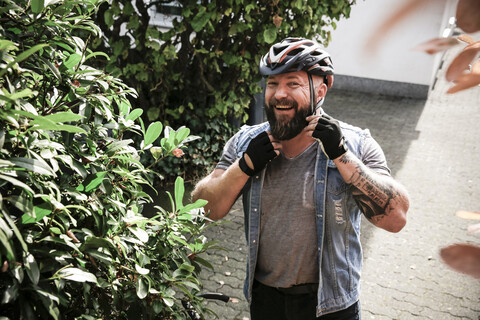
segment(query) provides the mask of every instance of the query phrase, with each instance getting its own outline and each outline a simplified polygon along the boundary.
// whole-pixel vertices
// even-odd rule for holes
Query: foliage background
[[[351,7],[356,0],[296,0],[290,1],[268,0],[182,0],[178,1],[118,0],[109,0],[101,6],[96,19],[104,36],[95,40],[94,45],[102,51],[108,52],[111,58],[105,65],[106,71],[122,79],[138,92],[137,105],[145,111],[143,117],[146,122],[158,120],[174,127],[184,124],[203,139],[187,149],[186,156],[182,161],[162,162],[163,171],[180,174],[189,180],[204,175],[216,162],[225,142],[231,135],[236,125],[248,122],[248,115],[251,111],[253,95],[263,91],[259,85],[261,78],[257,70],[260,58],[273,43],[289,36],[298,36],[315,39],[327,46],[330,39],[330,30],[336,27],[335,21],[349,17]],[[172,28],[161,28],[153,15],[154,11],[162,12],[172,9],[179,15],[171,15]]]
[[[92,35],[98,36],[100,30],[90,18],[98,8],[98,1],[57,1],[46,4],[42,0],[24,1],[1,0],[0,5],[0,311],[0,317],[10,319],[155,319],[186,319],[187,311],[180,302],[185,301],[202,316],[209,313],[196,295],[202,286],[198,276],[202,266],[211,267],[210,263],[200,257],[204,251],[217,247],[203,236],[204,229],[211,226],[198,211],[206,202],[184,203],[185,189],[181,178],[176,179],[169,206],[158,207],[146,217],[143,213],[144,207],[151,199],[153,176],[161,173],[151,171],[152,165],[173,154],[178,154],[183,144],[196,139],[185,126],[175,130],[156,121],[146,126],[140,118],[142,110],[131,106],[127,96],[136,96],[135,91],[116,78],[89,64],[94,57],[109,58],[106,54],[87,47]],[[147,153],[154,161],[147,166],[141,159]]]

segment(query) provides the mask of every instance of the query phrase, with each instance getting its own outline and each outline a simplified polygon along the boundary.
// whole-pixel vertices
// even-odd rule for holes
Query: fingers
[[[316,115],[313,115],[306,118],[306,120],[310,123],[303,129],[308,132],[306,133],[310,136],[313,136],[313,132],[316,131],[316,137],[321,131],[328,130],[331,126],[333,118],[325,114],[324,114],[320,116]]]
[[[306,118],[308,125],[303,130],[308,132],[306,133],[310,136],[312,136],[313,131],[316,129],[317,125],[322,117],[323,116],[313,115]]]
[[[273,149],[277,156],[281,153],[280,152],[279,150],[281,150],[282,146],[280,142],[281,141],[275,140],[275,139],[271,134],[271,132],[267,131],[269,132],[266,132],[268,136],[272,146],[273,146]]]
[[[245,154],[243,156],[248,167],[253,170],[254,166],[252,161],[250,157],[247,153],[243,153]]]

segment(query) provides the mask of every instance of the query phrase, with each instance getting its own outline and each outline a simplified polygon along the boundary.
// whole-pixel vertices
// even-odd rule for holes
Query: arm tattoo
[[[375,222],[379,221],[389,214],[390,207],[398,194],[393,187],[374,178],[361,164],[359,160],[349,155],[346,154],[341,157],[340,161],[343,163],[354,163],[355,169],[350,178],[349,184],[353,186],[352,195],[357,204],[368,220]]]

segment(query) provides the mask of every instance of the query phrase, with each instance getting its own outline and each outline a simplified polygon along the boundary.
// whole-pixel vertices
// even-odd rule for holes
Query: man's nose
[[[288,87],[285,85],[283,85],[279,84],[276,89],[274,95],[274,97],[278,100],[283,99],[281,98],[286,98],[288,95]]]

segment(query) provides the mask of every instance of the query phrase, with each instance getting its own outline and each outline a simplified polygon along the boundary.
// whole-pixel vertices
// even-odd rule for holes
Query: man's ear
[[[325,83],[321,82],[320,84],[316,86],[316,91],[317,103],[323,98],[324,98],[327,92],[327,85]]]
[[[313,83],[315,90],[315,95],[316,99],[315,103],[317,103],[322,99],[325,97],[328,88],[327,85],[325,83],[323,76],[313,75],[312,77]]]

